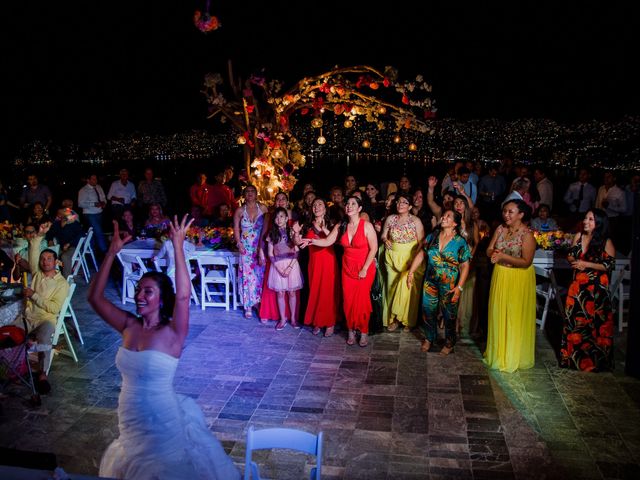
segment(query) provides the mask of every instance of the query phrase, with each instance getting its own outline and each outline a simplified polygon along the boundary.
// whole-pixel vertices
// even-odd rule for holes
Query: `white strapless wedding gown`
[[[120,394],[118,411],[120,436],[105,450],[100,467],[100,476],[131,480],[198,479],[240,479],[239,472],[218,441],[207,428],[203,414],[193,399],[174,393],[173,380],[179,360],[162,352],[151,350],[136,352],[121,347],[116,356],[116,365],[121,373],[123,381]]]

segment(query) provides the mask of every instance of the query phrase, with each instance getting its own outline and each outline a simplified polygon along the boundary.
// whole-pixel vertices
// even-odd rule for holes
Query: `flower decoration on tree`
[[[221,74],[208,74],[205,78],[204,91],[209,107],[209,118],[227,119],[247,142],[237,142],[243,145],[246,166],[251,182],[255,184],[261,197],[270,200],[279,190],[290,191],[296,183],[296,171],[305,166],[303,148],[290,130],[290,120],[295,113],[308,118],[312,126],[321,129],[324,122],[322,116],[332,114],[346,128],[352,128],[359,117],[375,125],[380,130],[390,127],[396,130],[409,129],[429,133],[433,130],[429,122],[435,117],[435,102],[430,98],[431,86],[419,75],[412,81],[398,82],[395,68],[387,67],[381,71],[369,66],[364,65],[343,68],[337,67],[319,75],[303,78],[287,91],[282,92],[282,83],[276,80],[268,80],[263,72],[253,74],[243,83],[234,80],[230,65],[229,70],[231,97],[224,92]]]
[[[214,16],[209,13],[210,0],[207,0],[206,5],[205,12],[203,13],[199,10],[195,10],[193,20],[194,24],[200,31],[204,33],[208,33],[212,31],[217,30],[221,25],[217,17]]]

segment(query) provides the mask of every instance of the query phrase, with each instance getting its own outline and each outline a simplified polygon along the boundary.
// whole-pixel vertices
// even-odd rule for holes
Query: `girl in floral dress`
[[[605,371],[613,369],[613,334],[614,328],[613,313],[609,291],[609,278],[615,263],[615,249],[608,235],[608,218],[605,212],[599,209],[591,209],[585,216],[583,223],[583,231],[575,236],[568,258],[574,271],[574,277],[568,291],[565,310],[566,314],[561,346],[561,366],[586,371]]]
[[[243,193],[245,202],[243,206],[237,209],[234,215],[234,236],[240,254],[239,265],[239,280],[241,284],[241,295],[245,318],[252,318],[252,308],[260,303],[261,296],[265,262],[262,244],[264,221],[264,216],[267,212],[267,207],[257,201],[257,189],[252,185],[247,185]]]

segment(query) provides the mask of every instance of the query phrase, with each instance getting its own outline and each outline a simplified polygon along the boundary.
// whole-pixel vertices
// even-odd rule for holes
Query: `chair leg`
[[[96,273],[98,270],[98,268],[96,258],[92,249],[90,249],[89,252],[88,252],[91,257]]]
[[[67,354],[68,354],[73,358],[76,363],[78,362],[78,358],[75,351],[74,347],[73,347],[71,339],[66,326],[63,321],[63,323],[62,327],[69,351],[68,352],[64,351],[61,352]]]
[[[78,335],[79,340],[81,344],[84,344],[80,329],[77,320],[77,318],[71,304],[69,304],[69,312],[74,324],[75,329]]]

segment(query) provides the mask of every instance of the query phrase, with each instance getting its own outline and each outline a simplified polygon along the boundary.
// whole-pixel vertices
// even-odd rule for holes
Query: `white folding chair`
[[[84,265],[88,267],[87,256],[91,258],[96,273],[98,269],[96,258],[91,244],[94,234],[93,227],[90,227],[87,232],[82,253],[82,257],[83,259]],[[87,267],[87,272],[90,278],[90,275]]]
[[[167,263],[166,259],[154,257],[153,262],[155,270],[159,272],[166,272]],[[193,283],[191,284],[191,299],[195,305],[201,305]],[[192,282],[194,278],[196,278],[198,274],[193,272],[192,270],[190,261],[192,258],[187,258],[187,264],[191,281]],[[173,285],[175,292],[175,280],[174,275],[167,275],[171,278]],[[195,256],[193,258],[195,261]]]
[[[628,322],[624,320],[624,315],[625,311],[624,306],[624,302],[630,300],[630,288],[631,274],[630,270],[627,268],[617,274],[619,275],[615,283],[613,284],[610,293],[613,301],[617,296],[618,306],[617,304],[618,322],[618,328],[619,332],[622,332],[624,328],[628,326]]]
[[[270,449],[275,448],[299,451],[316,457],[316,462],[310,471],[310,480],[321,480],[322,455],[323,431],[316,435],[300,430],[288,428],[272,428],[257,430],[251,425],[247,431],[245,465],[244,480],[260,480],[259,469],[257,464],[252,461],[252,451],[257,450]]]
[[[87,270],[84,264],[84,260],[82,254],[84,243],[87,237],[85,236],[80,239],[80,240],[76,246],[71,260],[72,270],[72,275],[75,277],[79,272],[80,268],[84,269],[83,270],[84,276],[86,281],[88,282]]]
[[[71,318],[73,322],[75,330],[78,336],[79,341],[83,345],[84,343],[80,328],[77,319],[75,312],[72,306],[71,300],[68,305],[67,311],[65,313],[65,318]],[[69,275],[67,279],[70,286],[75,284],[75,280],[73,275]]]
[[[201,297],[200,301],[201,309],[204,310],[207,306],[218,307],[224,307],[229,311],[230,301],[231,281],[229,265],[226,258],[218,256],[197,256],[195,257],[200,275],[201,287]],[[215,301],[213,297],[221,297],[221,301]]]
[[[147,274],[148,269],[140,257],[141,256],[124,253],[122,251],[117,253],[117,257],[122,266],[122,290],[121,294],[122,300],[122,304],[129,302],[135,303],[135,286],[145,272]]]
[[[48,374],[53,359],[54,353],[61,353],[69,356],[73,358],[75,362],[79,362],[70,336],[65,321],[65,317],[70,316],[74,319],[75,325],[79,335],[80,331],[75,320],[75,313],[69,313],[72,298],[76,288],[76,284],[71,279],[68,293],[63,303],[56,322],[56,327],[52,339],[51,347],[57,347],[61,335],[64,335],[66,341],[67,347],[66,349],[53,349],[49,358],[49,363],[46,368],[46,373]],[[72,279],[72,275],[68,277]]]

